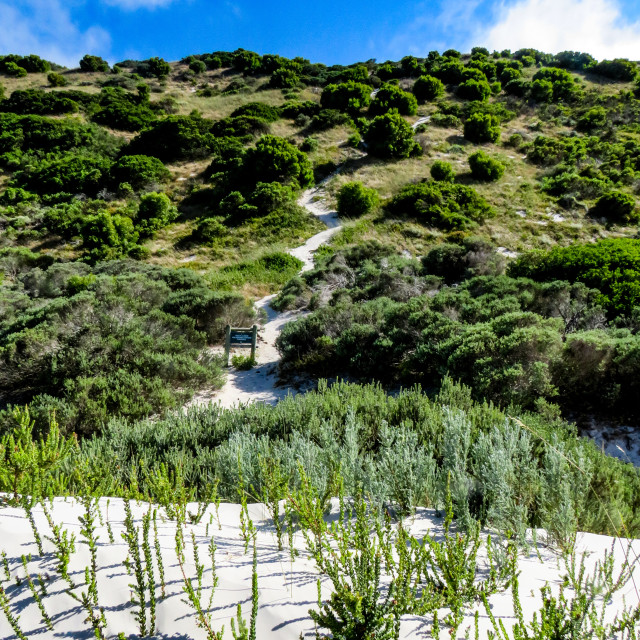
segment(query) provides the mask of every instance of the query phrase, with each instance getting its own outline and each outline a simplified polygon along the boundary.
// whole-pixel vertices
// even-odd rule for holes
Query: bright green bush
[[[412,90],[418,102],[423,103],[427,101],[432,101],[443,95],[445,90],[444,85],[438,78],[428,75],[423,75],[418,78],[413,85]]]
[[[248,116],[262,119],[267,122],[276,122],[280,117],[280,110],[276,107],[271,106],[261,102],[249,102],[240,106],[231,113],[231,117],[234,118],[242,116]]]
[[[464,137],[468,140],[475,143],[496,142],[500,139],[500,124],[497,117],[489,114],[478,113],[471,114],[464,124]]]
[[[469,156],[468,160],[472,177],[476,180],[489,182],[499,180],[505,172],[505,165],[501,162],[490,156],[483,151],[480,150]]]
[[[297,73],[293,69],[281,68],[274,71],[269,82],[270,87],[282,89],[292,89],[296,87],[300,84],[300,79]]]
[[[368,150],[372,155],[388,159],[395,159],[404,158],[421,153],[421,148],[413,137],[413,131],[410,125],[397,113],[387,113],[376,117],[370,122],[365,131],[364,138]]]
[[[484,101],[488,99],[491,94],[491,88],[489,84],[483,76],[483,80],[479,81],[474,79],[470,79],[463,82],[458,86],[456,93],[458,97],[464,100],[477,101]]]
[[[543,79],[537,79],[532,82],[530,88],[530,97],[537,102],[550,102],[553,97],[553,85],[549,80]]]
[[[364,215],[372,210],[378,204],[378,196],[376,190],[365,187],[361,182],[350,182],[342,185],[337,195],[337,211],[340,216],[349,217],[358,217]]]
[[[431,165],[430,173],[433,179],[437,181],[448,182],[453,182],[455,178],[455,172],[451,164],[445,161],[437,160]]]
[[[65,76],[59,73],[51,72],[47,76],[47,80],[50,86],[55,87],[60,87],[65,86],[69,83]]]

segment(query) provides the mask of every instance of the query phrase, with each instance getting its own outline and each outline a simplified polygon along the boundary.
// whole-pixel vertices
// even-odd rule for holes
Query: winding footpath
[[[279,354],[274,344],[284,325],[304,315],[304,311],[292,311],[278,312],[270,305],[277,294],[273,294],[256,301],[254,306],[260,317],[266,314],[266,321],[260,324],[256,356],[257,364],[252,370],[240,371],[230,367],[226,383],[221,390],[197,393],[187,406],[195,406],[210,403],[218,403],[227,408],[252,402],[276,403],[287,395],[296,393],[297,389],[291,386],[277,386]],[[311,237],[302,245],[287,252],[303,262],[302,273],[313,268],[313,254],[321,246],[329,241],[341,228],[340,220],[336,211],[329,210],[325,205],[325,186],[339,171],[339,169],[315,187],[305,190],[297,202],[325,224],[328,228]]]

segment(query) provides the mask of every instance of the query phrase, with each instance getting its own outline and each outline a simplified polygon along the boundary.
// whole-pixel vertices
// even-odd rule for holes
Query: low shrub
[[[430,171],[431,176],[434,180],[444,182],[453,182],[455,178],[455,172],[451,164],[445,161],[437,160],[432,165]]]
[[[464,124],[464,137],[468,140],[475,143],[481,143],[490,142],[497,143],[500,137],[500,123],[498,118],[490,114],[485,114],[477,112],[470,115]]]
[[[469,156],[468,160],[472,176],[475,180],[488,182],[492,181],[496,181],[500,179],[504,173],[506,165],[480,150]]]
[[[337,195],[337,210],[339,215],[345,217],[359,217],[368,213],[378,204],[378,195],[375,189],[366,188],[361,182],[350,182],[343,184]]]

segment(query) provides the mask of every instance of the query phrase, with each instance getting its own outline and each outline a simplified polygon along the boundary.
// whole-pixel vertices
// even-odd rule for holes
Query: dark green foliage
[[[189,65],[189,69],[197,75],[204,73],[207,69],[207,65],[203,61],[199,60],[193,60]]]
[[[175,220],[177,216],[177,209],[171,202],[166,194],[162,193],[149,193],[141,197],[136,220],[136,228],[139,232],[141,237],[147,237],[152,236],[155,231],[166,226]]]
[[[391,110],[395,110],[402,115],[415,115],[417,108],[417,100],[415,96],[400,89],[397,85],[385,84],[378,91],[369,107],[369,112],[373,115],[385,114]]]
[[[500,179],[504,173],[505,169],[505,165],[501,162],[490,156],[483,151],[480,150],[469,156],[468,160],[472,176],[475,180],[484,181],[495,181]]]
[[[638,67],[636,63],[625,59],[619,58],[612,60],[604,60],[596,64],[593,64],[588,67],[589,72],[598,74],[617,81],[624,82],[630,82],[635,80],[638,76]]]
[[[318,131],[322,131],[330,129],[337,126],[352,124],[352,121],[349,115],[340,111],[333,109],[323,109],[311,119],[311,129]]]
[[[157,57],[152,57],[137,64],[135,70],[137,74],[143,77],[155,77],[161,80],[165,79],[171,72],[171,66],[164,59]]]
[[[497,142],[500,136],[500,124],[497,117],[489,114],[477,113],[472,113],[464,124],[464,137],[474,143]]]
[[[38,89],[30,89],[26,90],[17,90],[12,93],[10,98],[3,100],[0,104],[0,110],[20,114],[51,115],[59,115],[73,113],[79,110],[79,105],[73,100],[69,98],[62,92],[48,92]]]
[[[199,117],[189,116],[171,116],[154,124],[134,138],[124,151],[128,155],[144,155],[153,156],[165,162],[196,159],[208,156],[214,145],[214,137],[211,131],[214,123]]]
[[[437,160],[431,165],[430,173],[433,179],[437,181],[449,182],[453,182],[455,178],[455,172],[450,163],[441,160]]]
[[[590,54],[582,52],[564,51],[555,55],[553,61],[553,65],[562,68],[580,71],[588,68],[596,62],[596,61]]]
[[[325,87],[321,95],[321,104],[324,109],[333,109],[346,112],[352,115],[356,115],[362,110],[368,107],[371,101],[371,86],[351,81],[346,83],[331,84]]]
[[[126,92],[120,88],[103,88],[99,97],[97,110],[92,114],[92,120],[97,123],[115,129],[127,131],[139,131],[153,123],[157,117],[150,107],[148,99],[148,86],[140,85],[146,89],[141,90],[139,95],[134,95]]]
[[[16,63],[12,61],[6,61],[4,60],[0,62],[0,70],[8,76],[17,77],[27,77],[27,70]]]
[[[637,208],[635,199],[631,195],[617,191],[612,191],[601,196],[597,201],[592,211],[593,215],[606,218],[610,223],[629,223],[637,221],[640,217]]]
[[[99,190],[110,170],[111,162],[106,158],[98,158],[72,154],[65,154],[51,160],[46,160],[26,170],[17,172],[12,178],[11,185],[24,188],[30,191],[42,194],[55,194],[62,193],[73,194],[84,193],[88,195],[95,195]]]
[[[86,54],[79,62],[80,69],[84,72],[109,72],[109,66],[107,62],[102,57]]]
[[[387,159],[393,159],[406,158],[412,155],[417,155],[421,153],[421,148],[413,137],[413,131],[410,125],[397,113],[392,112],[375,117],[366,128],[364,138],[368,150],[372,155]]]
[[[45,73],[51,70],[51,63],[34,54],[24,56],[13,54],[0,56],[0,73],[4,73],[8,75],[16,75],[23,78],[27,73]],[[22,70],[16,74],[15,71],[16,67]]]
[[[488,217],[492,217],[495,213],[485,200],[470,187],[452,184],[448,182],[423,182],[405,186],[398,195],[394,196],[386,206],[388,214],[396,216],[407,216],[415,219],[426,225],[449,230],[468,228]]]
[[[280,117],[280,113],[279,109],[261,102],[249,102],[239,107],[231,113],[231,117],[234,118],[242,116],[248,116],[258,118],[270,123],[277,121]]]
[[[284,139],[270,135],[261,137],[255,147],[248,150],[244,156],[243,167],[243,172],[250,181],[254,184],[259,181],[264,182],[276,181],[286,183],[291,183],[300,188],[305,188],[313,183],[313,172],[311,164],[306,155]]]
[[[112,183],[115,187],[122,183],[128,183],[133,189],[137,190],[154,183],[161,183],[167,181],[170,177],[170,173],[158,158],[141,155],[131,155],[129,156],[124,156],[114,163],[110,169],[110,176]]]
[[[232,62],[233,66],[236,70],[241,72],[245,75],[251,75],[259,71],[261,64],[261,58],[257,53],[240,49],[234,53]]]
[[[628,239],[610,239],[587,245],[578,244],[568,247],[558,247],[546,252],[533,252],[520,257],[509,269],[514,276],[523,276],[543,281],[566,280],[570,282],[582,282],[591,288],[599,290],[602,295],[602,303],[612,315],[626,314],[631,317],[633,310],[640,302],[640,241]]]
[[[553,98],[553,84],[549,80],[543,79],[535,79],[530,86],[530,96],[534,101],[543,103],[546,102],[550,102]]]
[[[94,263],[99,261],[116,259],[124,256],[135,247],[139,234],[135,231],[133,222],[128,216],[117,213],[113,214],[105,209],[86,217],[81,222],[80,234],[82,239],[82,244],[87,261]]]
[[[47,406],[57,409],[57,418],[64,430],[88,433],[96,430],[112,416],[142,417],[182,402],[194,386],[219,379],[220,371],[216,363],[205,364],[197,361],[205,344],[204,335],[195,329],[195,320],[176,309],[173,314],[160,310],[172,294],[171,271],[126,263],[110,263],[109,267],[96,267],[84,287],[78,288],[78,276],[92,273],[80,265],[61,272],[52,266],[45,270],[34,268],[25,272],[24,308],[2,308],[0,320],[0,397],[6,402],[29,402],[35,398],[45,419]],[[0,286],[0,295],[7,295],[17,284]],[[49,283],[61,282],[52,293]],[[196,286],[204,286],[200,279]]]
[[[418,102],[423,103],[427,101],[432,101],[443,95],[445,89],[443,83],[436,77],[428,75],[423,75],[418,78],[413,85],[412,90]]]
[[[377,192],[373,189],[366,188],[361,182],[351,182],[343,184],[337,195],[337,210],[340,216],[351,217],[358,217],[364,215],[372,210],[378,204],[378,197]]]
[[[488,99],[491,94],[491,88],[486,80],[483,78],[482,80],[470,79],[463,82],[457,88],[456,93],[461,99],[475,101],[484,101]]]

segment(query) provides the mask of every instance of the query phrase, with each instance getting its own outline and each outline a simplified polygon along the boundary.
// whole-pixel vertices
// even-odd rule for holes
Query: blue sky
[[[88,52],[100,55],[113,62],[126,58],[140,59],[155,55],[173,61],[191,53],[242,48],[292,57],[298,55],[320,62],[346,64],[371,58],[381,61],[399,58],[407,54],[424,55],[433,49],[442,50],[452,47],[465,51],[476,44],[498,49],[531,46],[551,52],[568,49],[588,51],[599,59],[618,56],[640,59],[640,3],[636,0],[438,0],[420,2],[377,0],[334,0],[318,3],[289,0],[275,2],[248,0],[0,0],[0,53],[35,53],[68,66],[75,66],[82,55]]]

